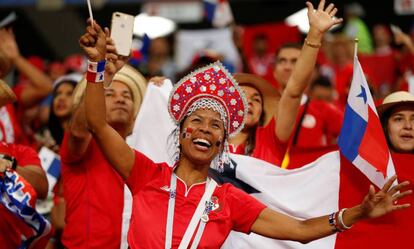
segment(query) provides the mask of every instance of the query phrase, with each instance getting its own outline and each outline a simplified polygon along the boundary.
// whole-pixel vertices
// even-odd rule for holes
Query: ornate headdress
[[[177,83],[170,96],[168,108],[171,116],[178,127],[181,121],[195,111],[199,109],[210,109],[219,113],[229,137],[233,136],[243,129],[247,113],[248,105],[244,94],[236,81],[228,71],[223,66],[219,61],[216,62],[193,72],[186,76]],[[228,149],[227,138],[225,138],[224,153],[218,157],[219,163],[218,168],[222,169],[223,163],[228,162]],[[178,143],[178,128],[176,131],[177,139],[176,143]]]
[[[247,113],[247,102],[243,92],[231,74],[225,69],[219,61],[216,62],[193,72],[186,76],[177,83],[170,96],[169,101],[169,113],[177,125],[187,116],[197,109],[203,108],[212,109],[220,113],[227,132],[229,136],[233,136],[243,129]]]

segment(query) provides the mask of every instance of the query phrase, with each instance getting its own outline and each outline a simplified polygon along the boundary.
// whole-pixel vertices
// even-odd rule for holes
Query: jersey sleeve
[[[229,193],[229,202],[231,210],[231,217],[233,225],[233,230],[245,233],[250,233],[251,227],[256,220],[259,215],[266,207],[265,205],[253,197],[237,188],[230,185],[228,195]]]
[[[126,184],[130,189],[133,194],[139,191],[150,181],[156,177],[160,175],[164,168],[163,164],[159,164],[155,163],[150,159],[146,156],[140,152],[135,150],[135,159],[133,167],[129,176],[126,180]]]
[[[23,167],[28,165],[40,167],[41,169],[41,164],[40,160],[36,151],[30,147],[22,145],[11,144],[9,145],[13,148],[14,154],[13,156],[16,158],[18,165]]]

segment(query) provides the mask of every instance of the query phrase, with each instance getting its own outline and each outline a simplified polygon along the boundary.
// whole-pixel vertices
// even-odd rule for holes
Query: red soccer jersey
[[[172,169],[166,163],[156,164],[138,151],[135,155],[135,164],[127,181],[127,184],[131,190],[133,197],[133,207],[129,233],[128,236],[128,242],[131,249],[142,248],[165,248],[165,243],[167,215],[169,196],[169,191]],[[209,216],[209,220],[206,224],[201,240],[197,248],[220,248],[230,232],[232,230],[249,233],[252,225],[260,213],[265,207],[262,203],[230,184],[217,185],[212,197],[213,201],[219,204],[218,208],[210,212]],[[178,247],[197,206],[205,190],[206,183],[193,184],[190,188],[184,182],[178,178],[176,192],[175,210],[173,224],[173,229],[172,248],[178,248]]]
[[[70,156],[68,149],[68,137],[66,133],[60,152],[62,164],[63,193],[66,203],[66,215],[65,220],[66,224],[62,236],[62,241],[65,247],[72,249],[77,248],[86,248],[90,249],[95,248],[119,249],[120,245],[122,224],[122,217],[124,197],[124,183],[122,179],[104,157],[94,139],[91,139],[89,146],[85,154],[82,158],[74,158]]]
[[[332,140],[336,139],[340,132],[344,113],[332,104],[319,100],[310,100],[306,113],[301,124],[297,142],[293,147],[306,148],[318,148],[332,145]],[[298,119],[301,117],[304,110],[304,105],[301,105],[298,117]],[[295,131],[297,130],[298,121],[297,119]],[[292,134],[292,140],[294,135]]]
[[[288,143],[286,142],[281,142],[277,137],[275,133],[275,121],[273,117],[270,122],[265,126],[261,127],[259,126],[256,130],[256,143],[255,147],[251,156],[268,162],[277,165],[281,165],[283,159],[286,152]],[[236,146],[229,144],[230,152],[237,154],[245,154],[245,144],[243,144]]]
[[[1,203],[0,205],[0,242],[1,248],[18,248],[21,244],[21,239],[22,235],[27,236],[32,236],[33,234],[32,229],[23,221],[4,207]],[[0,142],[0,154],[6,154],[14,157],[17,161],[19,166],[22,167],[28,166],[28,165],[40,167],[40,160],[36,152],[31,148],[26,146],[11,144],[7,144],[3,142]]]

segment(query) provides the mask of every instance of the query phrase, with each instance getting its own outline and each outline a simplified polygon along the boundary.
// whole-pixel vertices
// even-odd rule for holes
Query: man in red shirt
[[[65,247],[70,249],[77,248],[98,248],[119,249],[121,240],[122,216],[124,197],[124,182],[113,169],[102,153],[87,127],[84,112],[82,97],[86,84],[86,80],[82,80],[75,90],[74,97],[75,106],[80,102],[73,115],[69,130],[65,135],[60,152],[62,163],[63,192],[66,203],[66,209],[65,226],[62,237],[62,242]],[[105,91],[105,99],[107,107],[106,118],[111,127],[124,137],[130,134],[146,88],[146,82],[142,75],[130,66],[125,65],[118,73],[114,74],[125,63],[118,64],[116,69],[114,63],[108,61],[105,79],[109,79],[109,83],[113,77],[112,84]]]
[[[311,100],[305,95],[303,95],[294,131],[291,138],[291,147],[310,148],[328,146],[328,139],[333,137],[336,138],[340,132],[343,116],[343,112],[333,105],[323,101],[315,100]],[[301,44],[288,43],[281,47],[276,54],[276,62],[274,70],[274,77],[278,82],[280,87],[280,91],[282,94],[292,73],[295,64],[301,52]]]

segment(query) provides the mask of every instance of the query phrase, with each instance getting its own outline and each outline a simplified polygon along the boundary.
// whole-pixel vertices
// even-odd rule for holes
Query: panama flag
[[[342,129],[339,138],[338,143],[341,153],[361,171],[375,184],[380,188],[384,185],[386,178],[394,175],[395,171],[387,144],[375,106],[366,80],[362,69],[357,57],[355,55],[354,60],[354,69],[352,81],[348,97]]]

